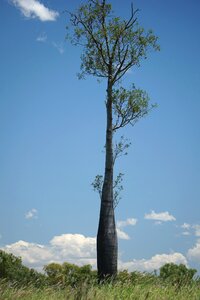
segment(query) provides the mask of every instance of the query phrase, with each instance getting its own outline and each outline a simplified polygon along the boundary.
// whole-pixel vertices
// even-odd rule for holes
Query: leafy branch
[[[113,185],[113,205],[115,209],[116,207],[121,199],[121,198],[120,194],[123,189],[123,187],[122,183],[124,174],[123,173],[119,173],[115,179]],[[96,175],[94,180],[91,185],[92,185],[94,191],[98,193],[101,201],[102,194],[103,182],[103,176],[101,175]]]
[[[113,110],[115,118],[115,120],[113,126],[113,131],[115,131],[129,124],[133,126],[139,119],[148,114],[149,111],[156,106],[155,104],[149,105],[149,97],[146,92],[140,89],[136,89],[134,84],[130,90],[124,89],[126,88],[121,87],[118,89],[113,90]]]
[[[127,151],[130,146],[131,146],[131,142],[123,136],[121,136],[120,139],[120,141],[115,143],[115,145],[113,153],[113,164],[115,164],[116,159],[124,155],[127,155],[128,153]]]

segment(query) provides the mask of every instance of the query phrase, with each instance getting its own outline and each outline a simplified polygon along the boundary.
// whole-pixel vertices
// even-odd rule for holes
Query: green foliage
[[[49,285],[56,285],[63,284],[64,282],[64,277],[63,270],[61,265],[57,263],[50,263],[43,268],[47,275]]]
[[[47,276],[43,275],[22,265],[21,259],[11,254],[0,251],[0,300],[11,300],[15,299],[24,300],[59,300],[69,299],[74,300],[83,299],[107,299],[112,300],[116,299],[125,300],[129,299],[174,300],[200,299],[200,282],[198,278],[194,279],[196,270],[187,268],[183,265],[167,264],[160,268],[160,275],[137,272],[129,272],[125,270],[119,272],[117,278],[112,282],[102,284],[98,284],[96,271],[92,271],[91,266],[87,265],[80,267],[73,264],[67,263],[60,264],[52,263],[44,267]]]
[[[44,267],[44,270],[47,275],[47,279],[50,285],[57,285],[61,287],[72,286],[70,287],[75,287],[83,283],[84,282],[92,282],[96,280],[96,271],[92,271],[92,269],[90,265],[85,265],[80,267],[74,264],[69,264],[71,263],[64,262],[62,265],[54,263],[52,263]]]
[[[6,278],[10,279],[14,277],[15,276],[17,277],[18,274],[20,269],[21,269],[22,265],[21,259],[11,254],[9,254],[1,250],[0,251],[0,278]]]
[[[124,127],[129,124],[134,125],[138,120],[146,115],[156,105],[150,105],[148,96],[146,92],[140,89],[136,89],[133,84],[130,89],[119,86],[124,76],[131,68],[139,66],[141,61],[147,58],[147,55],[150,50],[159,50],[158,39],[154,34],[152,30],[145,31],[139,24],[136,17],[138,10],[133,11],[133,4],[131,7],[131,14],[129,19],[125,20],[118,16],[115,16],[112,10],[112,6],[105,0],[89,0],[83,4],[74,12],[69,12],[71,25],[71,31],[67,36],[74,45],[80,45],[83,49],[81,57],[81,71],[78,78],[83,78],[87,75],[92,75],[98,78],[105,78],[107,81],[107,95],[105,103],[107,107],[107,121],[108,119],[108,106],[110,111],[109,115],[112,125],[112,136],[119,129]],[[122,182],[123,174],[119,173],[113,183],[113,207],[116,207],[120,199],[120,193],[123,189]],[[113,153],[113,169],[116,158],[122,155],[123,151],[127,149],[131,145],[122,141],[116,144]],[[102,197],[102,189],[105,178],[101,175],[97,175],[92,184],[94,190],[98,192],[101,200]]]
[[[0,279],[5,279],[9,281],[11,283],[16,283],[21,286],[26,285],[30,283],[33,284],[38,287],[43,286],[45,285],[45,281],[46,279],[44,275],[40,273],[33,269],[30,269],[22,264],[21,258],[17,257],[12,254],[9,254],[1,250],[0,251]]]
[[[116,177],[114,180],[113,189],[113,204],[115,209],[116,207],[121,199],[121,198],[120,194],[123,189],[123,187],[122,183],[124,174],[120,172]]]
[[[121,280],[115,283],[103,284],[100,285],[84,283],[74,287],[69,286],[64,289],[62,289],[58,286],[39,288],[33,286],[19,287],[11,286],[5,282],[0,281],[0,299],[3,300],[64,300],[68,299],[71,300],[87,300],[91,299],[98,300],[106,299],[111,300],[131,300],[135,299],[140,300],[179,300],[200,299],[200,284],[196,280],[192,285],[182,286],[178,289],[170,283],[164,285],[158,281],[151,281],[143,273],[143,283],[137,279],[134,283],[126,280],[122,281],[128,274],[127,272],[123,271]]]
[[[147,59],[147,55],[150,50],[159,50],[158,39],[154,34],[152,30],[145,31],[139,24],[136,17],[138,10],[133,11],[133,6],[131,6],[131,14],[130,19],[126,20],[114,15],[111,5],[104,0],[88,0],[85,4],[81,5],[74,13],[69,12],[71,19],[72,33],[68,35],[74,45],[81,45],[83,49],[81,57],[81,71],[78,78],[83,78],[87,75],[92,75],[96,77],[105,78],[108,80],[111,88],[112,107],[115,117],[115,121],[113,125],[113,132],[129,124],[133,125],[142,117],[148,113],[153,106],[149,106],[149,98],[146,92],[140,89],[136,89],[134,84],[129,91],[123,87],[113,88],[116,84],[118,85],[126,73],[133,67],[138,67],[143,59]]]
[[[81,71],[78,78],[83,78],[87,75],[92,75],[98,78],[105,78],[107,82],[106,97],[106,111],[107,115],[106,138],[106,151],[105,176],[97,175],[92,185],[94,189],[98,192],[102,202],[100,213],[100,219],[97,237],[97,257],[98,273],[100,280],[106,276],[115,276],[117,272],[117,236],[115,228],[114,215],[113,209],[118,203],[120,198],[119,195],[124,186],[121,185],[123,173],[118,174],[113,184],[113,173],[115,159],[124,149],[123,144],[118,144],[113,154],[113,135],[119,129],[129,124],[133,125],[142,117],[147,114],[153,106],[149,106],[149,97],[145,92],[132,86],[130,90],[126,89],[120,85],[124,76],[131,68],[140,66],[140,62],[147,57],[148,50],[159,50],[157,39],[152,30],[145,31],[139,24],[135,16],[137,12],[133,10],[133,4],[131,7],[131,15],[129,19],[125,20],[118,16],[115,16],[112,10],[112,6],[105,0],[89,0],[80,6],[74,13],[69,12],[72,30],[71,42],[76,45],[81,45],[83,49],[81,57]],[[109,259],[109,269],[107,264]]]
[[[167,264],[166,264],[160,268],[160,278],[165,281],[169,282],[174,285],[179,286],[181,286],[189,284],[192,282],[193,278],[197,271],[196,269],[189,269],[184,265],[183,264],[177,265],[173,263],[169,263]]]
[[[113,160],[113,164],[115,164],[117,158],[121,157],[121,156],[129,154],[128,153],[128,149],[131,145],[131,144],[128,139],[127,139],[123,136],[121,136],[119,141],[115,143],[114,147]],[[124,174],[120,172],[115,178],[113,184],[113,201],[114,207],[115,209],[121,199],[121,195],[120,194],[123,189],[123,187],[122,183]],[[96,175],[94,180],[91,185],[92,185],[94,191],[98,193],[101,201],[103,182],[103,176],[101,175]]]
[[[113,130],[115,131],[120,128],[124,127],[129,124],[133,126],[138,120],[148,114],[149,111],[157,105],[153,104],[155,105],[149,105],[149,98],[146,92],[140,89],[136,89],[134,85],[131,86],[133,87],[129,90],[125,89],[126,88],[121,87],[117,89],[113,90],[113,110],[115,118],[115,120],[113,126]]]
[[[197,270],[189,268],[188,268],[184,265],[183,264],[177,265],[173,263],[167,263],[160,268],[160,272],[159,276],[155,270],[154,273],[148,273],[144,272],[144,273],[136,271],[132,272],[127,272],[129,271],[125,270],[119,272],[117,277],[117,281],[124,284],[124,283],[139,284],[160,284],[164,283],[167,285],[171,285],[179,288],[185,286],[190,285],[195,283],[195,282],[199,284],[199,278],[194,279],[194,275],[196,274]]]
[[[124,155],[126,156],[128,153],[128,149],[131,145],[131,144],[128,139],[127,139],[123,136],[121,136],[119,142],[116,142],[115,144],[113,156],[113,161],[115,165],[115,163],[116,159]]]
[[[123,189],[122,183],[123,179],[123,173],[119,173],[114,180],[113,187],[113,204],[115,209],[121,198],[120,193]],[[103,182],[103,176],[101,175],[96,175],[94,180],[91,185],[92,185],[94,191],[98,192],[101,201],[102,192]]]
[[[81,76],[88,74],[100,77],[108,77],[110,70],[110,63],[112,63],[112,68],[113,80],[116,81],[120,79],[128,69],[135,65],[139,65],[141,60],[147,57],[148,50],[152,48],[159,51],[159,47],[157,43],[157,37],[154,35],[152,30],[146,31],[140,26],[135,17],[137,11],[133,11],[133,6],[131,9],[131,15],[130,20],[126,21],[117,16],[114,16],[111,5],[105,1],[93,0],[88,0],[85,4],[81,5],[75,13],[70,13],[71,21],[74,30],[71,40],[74,45],[82,45],[84,49],[83,53],[81,57],[82,62],[81,67]]]
[[[90,265],[85,265],[80,267],[76,265],[65,262],[62,266],[64,275],[65,277],[65,284],[68,285],[72,286],[76,286],[86,281],[89,281],[95,278],[94,277],[93,275],[96,275],[96,272],[92,271],[92,269]]]
[[[94,180],[91,185],[92,185],[94,191],[97,192],[98,192],[100,199],[101,201],[102,194],[103,180],[103,176],[101,175],[96,175]]]

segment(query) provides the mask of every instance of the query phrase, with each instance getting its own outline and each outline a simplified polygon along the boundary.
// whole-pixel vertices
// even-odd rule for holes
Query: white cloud
[[[1,249],[7,252],[13,254],[16,256],[20,256],[22,259],[24,264],[30,267],[39,268],[41,269],[43,265],[44,264],[53,260],[54,256],[52,251],[46,246],[34,243],[29,243],[21,240],[17,242],[6,246],[5,247]]]
[[[187,223],[183,223],[181,226],[181,228],[186,229],[187,230],[191,228],[191,225]]]
[[[36,269],[41,271],[44,265],[54,262],[62,263],[66,261],[68,262],[78,264],[76,265],[90,264],[94,267],[96,267],[96,238],[90,237],[86,237],[80,234],[64,234],[59,236],[55,236],[47,245],[42,245],[35,243],[31,243],[24,241],[19,241],[15,243],[6,246],[1,249],[9,253],[22,257],[23,263],[28,266]]]
[[[23,15],[28,18],[37,18],[42,21],[55,21],[56,19],[59,15],[59,13],[44,6],[40,1],[36,0],[9,0],[18,8],[19,8]]]
[[[123,221],[117,221],[117,226],[118,228],[122,228],[130,225],[132,226],[136,225],[137,221],[137,219],[133,218],[128,218],[127,220]]]
[[[36,219],[37,217],[37,213],[38,213],[36,209],[34,208],[32,209],[25,214],[25,218],[28,219]]]
[[[60,43],[52,42],[52,45],[57,49],[60,54],[63,54],[65,50],[64,49],[63,43]]]
[[[96,238],[90,237],[85,237],[84,235],[78,234],[64,234],[59,236],[55,236],[50,242],[51,246],[53,246],[56,251],[56,252],[60,253],[62,257],[77,258],[77,257],[82,258],[91,258],[95,256],[96,250]]]
[[[192,225],[187,223],[183,223],[180,227],[185,230],[182,233],[182,235],[188,235],[193,234],[198,237],[200,237],[200,225],[198,224],[196,224]]]
[[[130,239],[129,235],[119,228],[116,228],[117,232],[117,235],[119,239],[129,240]]]
[[[183,235],[187,236],[190,235],[190,232],[186,231],[183,231],[182,234]]]
[[[47,36],[45,32],[42,32],[36,39],[36,41],[41,42],[46,42],[47,38]]]
[[[121,221],[117,221],[116,230],[117,230],[117,234],[119,239],[129,240],[130,238],[128,234],[121,229],[128,226],[135,226],[137,222],[137,219],[133,218],[128,218],[127,220]]]
[[[83,235],[79,234],[61,234],[63,235],[56,236],[46,245],[42,245],[35,243],[31,243],[24,241],[20,241],[6,246],[1,249],[9,253],[22,257],[23,263],[29,267],[42,271],[44,265],[54,262],[60,263],[67,262],[73,263],[79,265],[90,264],[94,268],[96,268],[96,238],[92,237],[87,237]],[[133,261],[124,262],[119,260],[118,264],[120,269],[127,269],[130,271],[148,271],[150,272],[161,267],[164,263],[174,263],[178,264],[182,263],[187,265],[187,259],[180,253],[172,253],[170,254],[158,254],[149,259],[131,260]],[[198,259],[200,259],[200,243],[198,246]],[[194,255],[194,251],[192,248],[191,251],[190,256]]]
[[[188,250],[187,255],[190,260],[195,261],[199,263],[200,261],[200,241],[199,239],[196,243],[196,245],[192,248]]]
[[[195,231],[195,236],[200,237],[200,225],[198,224],[193,225],[192,227]]]
[[[155,270],[157,270],[163,265],[167,263],[183,264],[187,265],[187,260],[184,255],[183,255],[180,253],[174,253],[170,254],[158,254],[149,259],[133,260],[134,261],[124,262],[120,261],[119,264],[119,268],[122,269],[127,269],[130,271],[146,271],[151,272]]]
[[[185,230],[182,233],[182,235],[189,235],[193,234],[197,237],[200,237],[200,225],[198,224],[194,224],[192,225],[187,223],[183,223],[180,227]]]
[[[177,219],[172,215],[170,215],[168,211],[164,212],[156,213],[153,209],[150,214],[145,214],[145,217],[144,218],[149,220],[153,220],[161,222],[174,221]]]

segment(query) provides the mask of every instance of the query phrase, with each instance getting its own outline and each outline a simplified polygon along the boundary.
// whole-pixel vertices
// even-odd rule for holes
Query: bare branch
[[[122,68],[127,56],[129,49],[129,45],[127,45],[125,53],[120,65],[119,65],[118,69],[115,74],[113,78],[113,83],[115,83],[118,75],[119,74],[122,72]]]
[[[140,10],[138,9],[137,8],[134,12],[133,5],[133,3],[131,3],[131,16],[129,20],[127,20],[129,21],[125,23],[126,25],[125,26],[125,30],[129,29],[132,25],[133,27],[133,25],[137,20],[137,18],[134,19],[135,14]]]
[[[105,16],[104,12],[105,6],[105,0],[103,0],[102,6],[103,8],[103,13],[102,22],[102,26],[104,34],[105,41],[107,50],[107,55],[110,61],[110,52],[108,38],[105,21]]]

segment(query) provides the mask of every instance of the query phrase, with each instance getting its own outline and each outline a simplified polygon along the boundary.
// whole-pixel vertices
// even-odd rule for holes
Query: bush
[[[63,270],[61,265],[57,263],[51,263],[45,266],[44,265],[44,270],[47,275],[47,279],[49,284],[52,285],[62,285],[64,282],[64,277]]]
[[[31,285],[36,287],[55,286],[63,288],[67,287],[72,288],[80,288],[86,285],[88,288],[97,284],[97,271],[93,271],[91,265],[85,265],[81,267],[66,262],[62,264],[55,263],[51,263],[45,266],[44,269],[46,275],[40,273],[33,269],[30,269],[22,264],[21,258],[15,256],[0,250],[0,280],[6,280],[10,286],[16,285],[21,287],[24,286]],[[178,265],[171,263],[161,266],[159,277],[155,272],[154,274],[137,272],[129,272],[126,270],[119,272],[117,277],[111,283],[115,285],[137,286],[138,285],[143,286],[160,285],[160,283],[166,283],[177,288],[191,284],[197,271],[194,269],[189,269],[183,264]],[[200,278],[196,278],[196,284],[200,285]]]
[[[92,269],[90,265],[85,265],[81,267],[78,266],[74,264],[71,264],[66,262],[61,265],[56,263],[52,263],[44,267],[44,270],[47,275],[48,281],[50,284],[55,285],[64,286],[62,287],[68,286],[75,287],[83,283],[84,282],[91,283],[89,282],[94,282],[95,279],[96,281],[96,271],[92,271]]]
[[[46,277],[42,274],[33,269],[30,269],[22,264],[21,258],[17,257],[12,254],[9,254],[1,250],[0,251],[0,279],[5,279],[11,283],[14,283],[22,286],[25,285],[32,284],[36,286],[37,287],[41,287],[45,285]]]
[[[171,283],[172,285],[181,286],[191,284],[193,278],[197,271],[196,269],[189,269],[184,265],[182,264],[178,265],[171,263],[167,263],[169,264],[166,264],[160,268],[160,278],[165,281]]]

